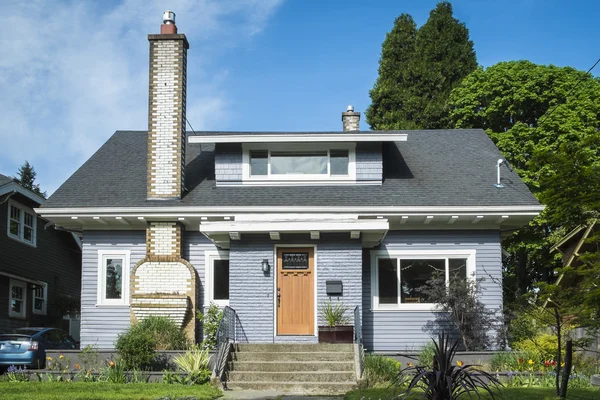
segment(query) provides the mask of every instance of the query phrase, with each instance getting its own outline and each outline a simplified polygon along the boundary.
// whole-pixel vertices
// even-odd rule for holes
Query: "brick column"
[[[150,34],[148,38],[150,46],[149,93],[148,132],[147,196],[150,199],[179,199],[184,189],[185,146],[186,136],[186,79],[188,42],[184,34]]]

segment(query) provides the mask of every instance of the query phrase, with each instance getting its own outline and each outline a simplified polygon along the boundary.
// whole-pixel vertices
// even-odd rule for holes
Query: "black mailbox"
[[[326,281],[326,292],[328,296],[341,296],[343,293],[343,287],[342,282],[341,280],[329,281],[330,280]]]

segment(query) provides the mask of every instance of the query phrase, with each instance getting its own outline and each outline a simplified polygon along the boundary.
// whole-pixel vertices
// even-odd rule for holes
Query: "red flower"
[[[556,366],[557,362],[554,360],[552,360],[551,363],[552,366]]]
[[[519,358],[519,362],[521,365],[524,361],[523,358]]]
[[[545,360],[544,362],[544,366],[547,367],[549,367],[551,364],[549,360]]]

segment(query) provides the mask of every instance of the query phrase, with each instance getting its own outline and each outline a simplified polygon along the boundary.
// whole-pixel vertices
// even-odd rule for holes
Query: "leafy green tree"
[[[21,165],[17,173],[18,176],[15,176],[14,179],[18,180],[23,187],[32,191],[38,195],[44,198],[47,196],[46,191],[42,192],[39,185],[35,183],[36,173],[33,166],[26,160],[23,165]]]
[[[549,248],[581,218],[573,215],[566,219],[572,200],[594,197],[588,178],[589,170],[583,171],[579,175],[569,171],[563,163],[574,162],[571,154],[577,147],[581,154],[590,156],[590,166],[594,157],[585,150],[588,142],[597,137],[600,126],[600,81],[587,73],[567,67],[537,65],[527,61],[501,62],[486,69],[480,68],[469,75],[451,94],[449,100],[452,121],[457,128],[484,128],[514,169],[537,197],[546,203],[547,209],[526,228],[509,237],[504,245],[510,255],[505,265],[506,270],[505,281],[510,287],[505,291],[506,301],[515,300],[535,287],[538,282],[550,282],[554,280],[553,270],[560,266],[560,260],[549,253]],[[589,204],[581,207],[597,207]]]
[[[366,113],[367,121],[373,129],[424,129],[447,128],[450,124],[447,100],[451,91],[465,77],[477,67],[476,57],[467,27],[453,17],[451,3],[442,0],[431,13],[428,21],[417,30],[415,23],[410,15],[402,14],[396,20],[393,28],[387,35],[382,46],[378,78],[370,94],[372,102]]]

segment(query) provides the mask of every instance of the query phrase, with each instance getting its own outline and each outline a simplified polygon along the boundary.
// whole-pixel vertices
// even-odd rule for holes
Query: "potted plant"
[[[319,313],[323,321],[326,325],[318,327],[319,339],[319,343],[353,343],[353,325],[349,325],[349,319],[346,315],[348,308],[341,303],[336,303],[334,306],[330,301],[320,308]]]

